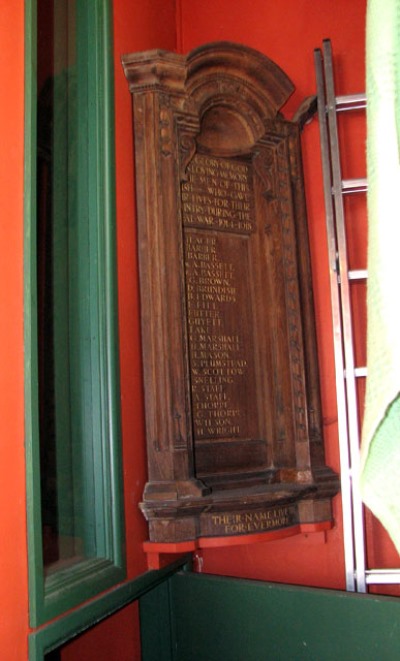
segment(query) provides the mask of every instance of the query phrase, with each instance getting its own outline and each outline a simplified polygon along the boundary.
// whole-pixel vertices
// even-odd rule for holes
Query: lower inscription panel
[[[270,507],[256,511],[228,512],[221,512],[214,514],[203,514],[201,517],[201,528],[203,536],[214,536],[237,535],[266,532],[294,525],[298,522],[297,506],[293,505],[287,505],[279,507]]]

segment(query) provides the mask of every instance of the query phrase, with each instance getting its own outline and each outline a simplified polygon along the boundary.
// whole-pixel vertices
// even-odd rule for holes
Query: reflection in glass
[[[88,484],[85,490],[82,478],[89,458],[85,456],[85,410],[90,410],[90,392],[85,392],[84,375],[90,337],[89,298],[86,260],[80,258],[88,253],[88,227],[85,221],[85,163],[86,151],[84,147],[85,119],[81,98],[84,93],[84,83],[78,71],[79,57],[75,16],[75,3],[70,0],[38,0],[37,185],[37,283],[39,412],[43,557],[46,572],[90,555],[90,525],[88,535],[87,502]]]

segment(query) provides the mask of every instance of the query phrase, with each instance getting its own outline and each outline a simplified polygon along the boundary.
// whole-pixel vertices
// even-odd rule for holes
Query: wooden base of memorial
[[[318,373],[306,213],[302,172],[299,121],[285,121],[278,112],[294,89],[286,75],[266,56],[243,46],[224,42],[205,45],[184,56],[160,50],[123,56],[123,64],[133,98],[142,336],[149,478],[140,508],[148,521],[151,543],[175,544],[234,537],[300,529],[307,525],[331,525],[331,499],[338,489],[337,475],[324,464]]]
[[[147,557],[147,566],[149,570],[153,570],[159,569],[170,564],[180,557],[190,554],[195,554],[195,558],[200,559],[203,550],[214,548],[229,547],[249,545],[269,542],[290,537],[301,534],[308,535],[319,533],[324,534],[333,527],[332,521],[325,521],[320,523],[298,524],[290,526],[286,528],[279,528],[270,532],[262,532],[219,537],[198,538],[189,541],[173,543],[145,542],[143,548]],[[201,571],[201,567],[197,568]]]

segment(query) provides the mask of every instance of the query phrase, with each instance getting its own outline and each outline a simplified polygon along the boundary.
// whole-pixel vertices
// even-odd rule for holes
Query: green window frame
[[[43,552],[39,405],[37,245],[37,0],[28,0],[25,4],[25,234],[24,295],[26,440],[30,622],[32,627],[36,627],[125,579],[124,531],[118,355],[115,219],[114,145],[112,21],[110,0],[76,0],[76,32],[77,48],[80,52],[78,73],[81,96],[79,120],[84,126],[77,149],[81,151],[84,164],[79,170],[80,186],[84,193],[84,211],[78,206],[78,220],[83,233],[75,237],[75,243],[84,245],[70,256],[74,274],[74,291],[78,293],[77,309],[89,331],[84,339],[79,336],[80,326],[75,324],[75,341],[79,347],[79,371],[76,359],[68,366],[71,379],[86,381],[82,389],[88,392],[90,401],[83,404],[84,430],[80,438],[81,474],[80,486],[83,502],[82,533],[86,551],[83,559],[59,567],[50,573],[45,571]],[[74,314],[68,309],[61,314]]]

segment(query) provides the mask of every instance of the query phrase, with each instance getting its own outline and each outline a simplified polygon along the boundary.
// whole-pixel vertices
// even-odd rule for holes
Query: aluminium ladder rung
[[[354,179],[345,179],[341,181],[342,192],[345,194],[354,193],[367,192],[368,188],[367,178],[356,178]]]
[[[356,378],[365,377],[367,377],[367,368],[368,367],[365,366],[361,367],[355,368],[354,373]]]
[[[335,100],[336,110],[338,112],[344,111],[361,109],[365,109],[367,104],[366,93],[358,93],[349,95],[336,96]]]
[[[347,278],[349,282],[354,283],[363,281],[368,279],[368,273],[367,269],[353,269],[347,271]],[[335,269],[337,273],[337,280],[339,286],[342,282],[344,274],[340,272],[339,260],[337,257],[337,261],[335,265]]]
[[[352,374],[353,374],[355,378],[367,377],[367,367],[363,366],[364,367],[356,367],[352,370]],[[348,374],[348,371],[344,370],[344,377],[346,378]]]
[[[366,579],[366,583],[376,585],[396,584],[400,584],[400,569],[374,569],[365,571]]]
[[[367,192],[368,188],[368,183],[366,178],[353,178],[351,179],[345,179],[341,180],[339,190],[339,194],[344,194],[363,193]],[[337,193],[336,189],[332,186],[331,192],[333,196]]]
[[[368,273],[367,269],[356,269],[354,270],[349,270],[347,275],[349,280],[354,281],[366,280],[368,277]]]

